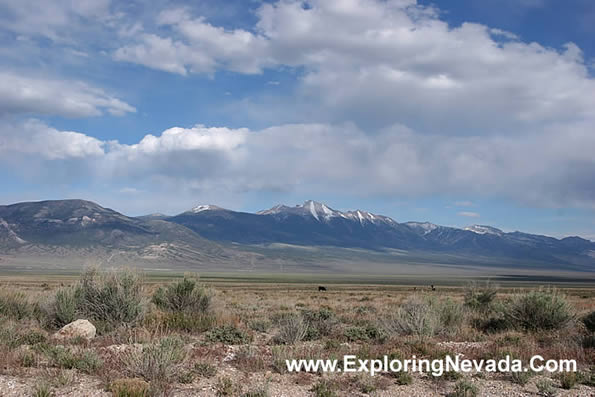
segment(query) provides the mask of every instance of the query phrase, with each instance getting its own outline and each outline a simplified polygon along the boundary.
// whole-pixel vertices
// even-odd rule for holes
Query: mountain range
[[[462,229],[437,225],[427,222],[398,222],[389,217],[360,210],[338,211],[322,203],[310,201],[292,207],[280,205],[255,213],[238,212],[211,205],[200,205],[175,216],[156,214],[138,217],[129,217],[89,201],[79,200],[57,200],[13,204],[0,207],[0,265],[36,262],[56,262],[51,258],[60,258],[64,261],[93,258],[99,262],[125,262],[149,267],[164,266],[175,268],[240,269],[286,263],[294,269],[341,270],[341,263],[351,262],[350,271],[359,263],[382,263],[385,270],[402,264],[431,263],[449,266],[472,264],[488,267],[520,267],[575,271],[595,271],[595,243],[579,237],[556,238],[519,232],[506,233],[492,226],[474,225]]]

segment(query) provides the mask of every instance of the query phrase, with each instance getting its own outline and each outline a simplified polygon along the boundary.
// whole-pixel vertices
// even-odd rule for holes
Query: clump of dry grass
[[[308,322],[304,318],[302,314],[298,313],[290,313],[284,316],[279,322],[279,329],[277,334],[275,337],[275,341],[280,344],[294,344],[303,340],[306,336],[308,332],[309,326]]]

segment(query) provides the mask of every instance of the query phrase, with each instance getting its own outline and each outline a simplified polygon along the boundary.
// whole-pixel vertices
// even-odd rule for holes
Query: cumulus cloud
[[[103,149],[104,143],[97,139],[78,132],[66,131],[60,131],[50,127],[39,121],[35,120],[29,120],[20,124],[4,122],[0,124],[0,155],[13,157],[16,155],[31,155],[35,157],[41,157],[48,160],[60,160],[70,158],[84,158],[100,156],[105,154]]]
[[[306,2],[286,0],[262,5],[257,11],[258,21],[252,30],[228,30],[211,25],[203,17],[193,18],[187,10],[174,9],[161,13],[156,22],[168,29],[160,35],[144,34],[116,51],[115,58],[175,73],[212,73],[219,68],[244,73],[257,73],[268,67],[288,67],[304,68],[299,95],[312,101],[322,114],[332,114],[338,120],[350,119],[364,125],[389,125],[396,122],[404,123],[418,129],[463,134],[495,132],[563,119],[595,119],[595,80],[590,77],[580,49],[570,42],[561,50],[544,47],[536,43],[524,43],[511,33],[478,24],[468,23],[453,27],[441,20],[435,9],[418,5],[413,1],[346,0],[336,1],[310,0]]]
[[[102,20],[106,21],[112,17],[110,10],[111,0],[45,0],[41,6],[37,0],[0,0],[0,24],[4,30],[8,30],[19,34],[41,36],[54,40],[70,40],[74,27],[86,23],[90,20]]]
[[[39,154],[48,160],[75,157],[85,159],[92,180],[124,184],[152,180],[193,189],[215,189],[239,195],[247,191],[300,191],[350,194],[414,196],[449,193],[506,197],[539,205],[566,205],[595,206],[595,189],[591,176],[595,174],[595,161],[592,155],[595,139],[588,125],[561,126],[539,134],[530,134],[520,139],[513,137],[455,137],[421,134],[398,124],[370,136],[353,124],[299,124],[281,125],[259,130],[219,128],[198,125],[191,128],[170,128],[158,136],[148,135],[135,144],[124,144],[117,142],[102,142],[79,133],[57,131],[37,122],[27,122],[21,130],[4,131],[0,152],[20,151],[27,155]]]
[[[136,112],[135,108],[125,102],[106,93],[101,89],[94,87],[82,82],[65,80],[45,79],[33,77],[22,76],[18,74],[9,72],[0,72],[0,115],[20,113],[28,113],[54,115],[61,115],[70,117],[98,116],[106,112],[115,115],[122,115],[129,112]]]
[[[136,63],[160,70],[185,75],[189,73],[212,73],[218,68],[224,68],[233,71],[248,74],[260,73],[264,66],[271,64],[267,54],[269,45],[266,38],[241,29],[229,30],[211,25],[202,18],[192,19],[184,9],[174,9],[160,13],[157,18],[158,25],[170,28],[172,32],[172,37],[161,37],[154,34],[141,34],[136,43],[124,46],[116,50],[113,57],[118,60]]]

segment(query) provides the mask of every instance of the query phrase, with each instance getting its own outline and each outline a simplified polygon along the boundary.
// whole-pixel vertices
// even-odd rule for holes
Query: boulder
[[[66,325],[53,336],[58,339],[62,339],[83,338],[88,340],[93,339],[96,335],[96,327],[92,323],[87,320],[83,319],[79,319]]]

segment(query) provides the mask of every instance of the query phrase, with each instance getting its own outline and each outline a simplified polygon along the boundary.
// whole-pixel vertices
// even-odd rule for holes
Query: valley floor
[[[11,296],[24,298],[29,304],[52,301],[58,291],[77,281],[77,275],[10,275],[1,277],[0,311],[4,315],[0,321],[0,396],[238,396],[253,397],[276,396],[466,396],[590,396],[595,394],[595,352],[593,336],[583,319],[595,310],[595,289],[592,285],[564,284],[555,291],[538,287],[544,280],[524,280],[520,285],[510,281],[494,290],[494,307],[469,307],[470,287],[436,283],[434,292],[425,279],[409,279],[406,285],[364,284],[329,278],[323,280],[327,291],[321,291],[309,276],[295,282],[274,276],[247,278],[213,273],[200,280],[210,291],[209,315],[171,310],[154,298],[161,287],[181,280],[173,275],[145,274],[142,289],[144,315],[132,324],[108,328],[103,320],[91,320],[98,327],[98,336],[88,341],[78,338],[61,342],[51,337],[56,328],[32,312],[9,310]],[[288,373],[283,364],[286,358],[340,358],[347,354],[371,358],[380,356],[434,358],[460,354],[467,358],[494,358],[509,354],[524,360],[535,354],[554,359],[576,359],[579,366],[578,374],[538,374],[516,377],[510,373],[445,374],[440,377],[416,373],[411,376],[384,374],[374,376],[355,374]],[[563,298],[573,316],[560,328],[529,331],[497,322],[502,305],[520,296],[528,296],[532,293],[545,293],[538,298],[546,300],[550,293]],[[422,329],[405,329],[404,317],[397,318],[398,313],[408,315],[425,309]],[[166,344],[170,347],[179,343],[178,350],[164,351]],[[475,294],[485,292],[484,287],[476,286]],[[103,281],[97,280],[99,290]]]

